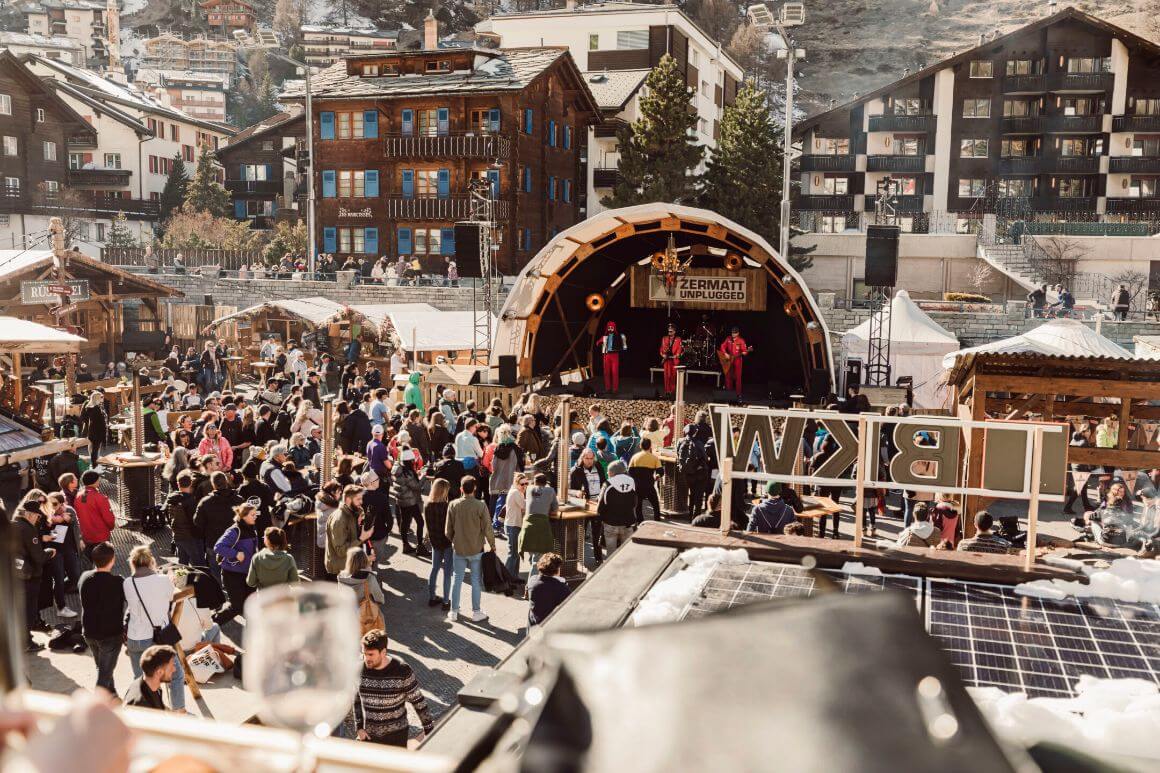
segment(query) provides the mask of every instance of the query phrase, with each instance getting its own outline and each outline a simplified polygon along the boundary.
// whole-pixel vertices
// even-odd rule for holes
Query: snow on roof
[[[959,361],[976,354],[1003,354],[1126,359],[1134,359],[1132,353],[1089,328],[1081,321],[1070,319],[1055,319],[1047,322],[1023,334],[977,346],[959,350],[945,355],[942,366],[947,369],[954,368]]]
[[[60,49],[83,50],[84,46],[78,41],[71,38],[56,36],[51,37],[34,33],[29,33],[9,31],[0,31],[0,46],[15,45],[21,45]]]
[[[28,320],[15,317],[0,316],[0,351],[28,351],[45,352],[76,351],[87,340],[82,337]]]
[[[305,320],[315,326],[323,324],[340,315],[346,310],[347,306],[321,296],[314,296],[298,299],[280,299],[263,302],[213,320],[209,327],[215,327],[222,323],[236,318],[252,316],[260,312],[277,309]]]
[[[633,70],[592,71],[583,73],[583,77],[601,109],[622,109],[643,83],[650,71],[646,69]]]
[[[393,39],[399,36],[400,30],[382,30],[372,27],[362,28],[319,25],[302,25],[300,29],[304,33],[330,34]]]
[[[20,250],[11,249],[7,250],[0,250],[0,282],[9,277],[44,262],[50,262],[53,254],[50,249],[26,249]]]
[[[425,303],[385,303],[381,304],[357,304],[350,308],[363,317],[380,331],[387,329],[391,324],[390,316],[392,312],[400,311],[405,312],[437,312],[437,308]]]

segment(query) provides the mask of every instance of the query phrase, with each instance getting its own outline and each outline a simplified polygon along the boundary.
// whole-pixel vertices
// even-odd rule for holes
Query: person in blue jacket
[[[221,624],[241,614],[246,600],[253,591],[246,581],[252,559],[260,546],[260,540],[255,525],[258,516],[260,503],[252,499],[235,507],[234,523],[225,530],[214,546],[214,553],[220,565],[223,586],[229,600],[228,606],[214,615],[214,622]]]

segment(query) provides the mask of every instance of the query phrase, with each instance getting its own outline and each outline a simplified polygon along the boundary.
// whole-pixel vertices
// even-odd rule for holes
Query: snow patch
[[[1007,693],[997,687],[967,688],[970,694],[996,733],[1007,740],[1028,747],[1040,742],[1051,742],[1066,745],[1092,755],[1119,754],[1160,760],[1160,747],[1154,742],[1160,732],[1160,689],[1153,682],[1137,679],[1100,679],[1085,675],[1075,684],[1076,698],[1028,698],[1025,693]]]
[[[697,548],[682,552],[679,559],[686,565],[674,574],[653,586],[640,602],[630,618],[630,623],[636,627],[680,620],[687,607],[697,598],[708,579],[716,567],[723,564],[744,564],[750,560],[745,549],[728,550],[723,548]]]
[[[1072,597],[1079,599],[1090,598],[1101,598],[1133,603],[1160,603],[1160,561],[1123,558],[1113,561],[1107,569],[1091,573],[1087,582],[1059,580],[1041,580],[1020,584],[1015,587],[1015,594],[1057,600]]]
[[[857,562],[847,561],[841,568],[842,572],[853,575],[858,575],[880,577],[884,573],[877,567],[868,566],[861,562]]]
[[[128,15],[142,10],[148,5],[148,0],[123,0],[120,13],[123,15]]]

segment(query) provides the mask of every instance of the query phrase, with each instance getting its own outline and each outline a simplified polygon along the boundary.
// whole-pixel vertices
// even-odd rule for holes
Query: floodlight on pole
[[[792,131],[794,76],[794,61],[805,57],[805,50],[794,47],[787,31],[791,27],[799,26],[805,22],[804,3],[786,3],[781,8],[776,28],[786,47],[777,52],[778,59],[786,59],[785,117],[783,143],[782,198],[780,204],[779,235],[779,252],[783,260],[788,260],[791,211],[790,196],[790,187],[792,156]]]
[[[310,66],[308,64],[298,69],[300,74],[305,74],[305,115],[308,165],[307,202],[308,257],[307,264],[309,275],[313,277],[316,271],[317,251],[315,217],[315,198],[314,179],[315,171],[313,145],[313,118],[312,95],[310,73]]]

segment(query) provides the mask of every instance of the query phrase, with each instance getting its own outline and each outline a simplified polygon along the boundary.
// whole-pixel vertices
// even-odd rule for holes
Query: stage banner
[[[671,286],[667,286],[660,276],[653,274],[649,266],[634,266],[631,273],[632,290],[631,295],[633,308],[661,308],[672,305],[690,309],[752,311],[763,311],[766,307],[767,281],[763,270],[748,268],[732,271],[725,269],[696,269],[676,277]]]

